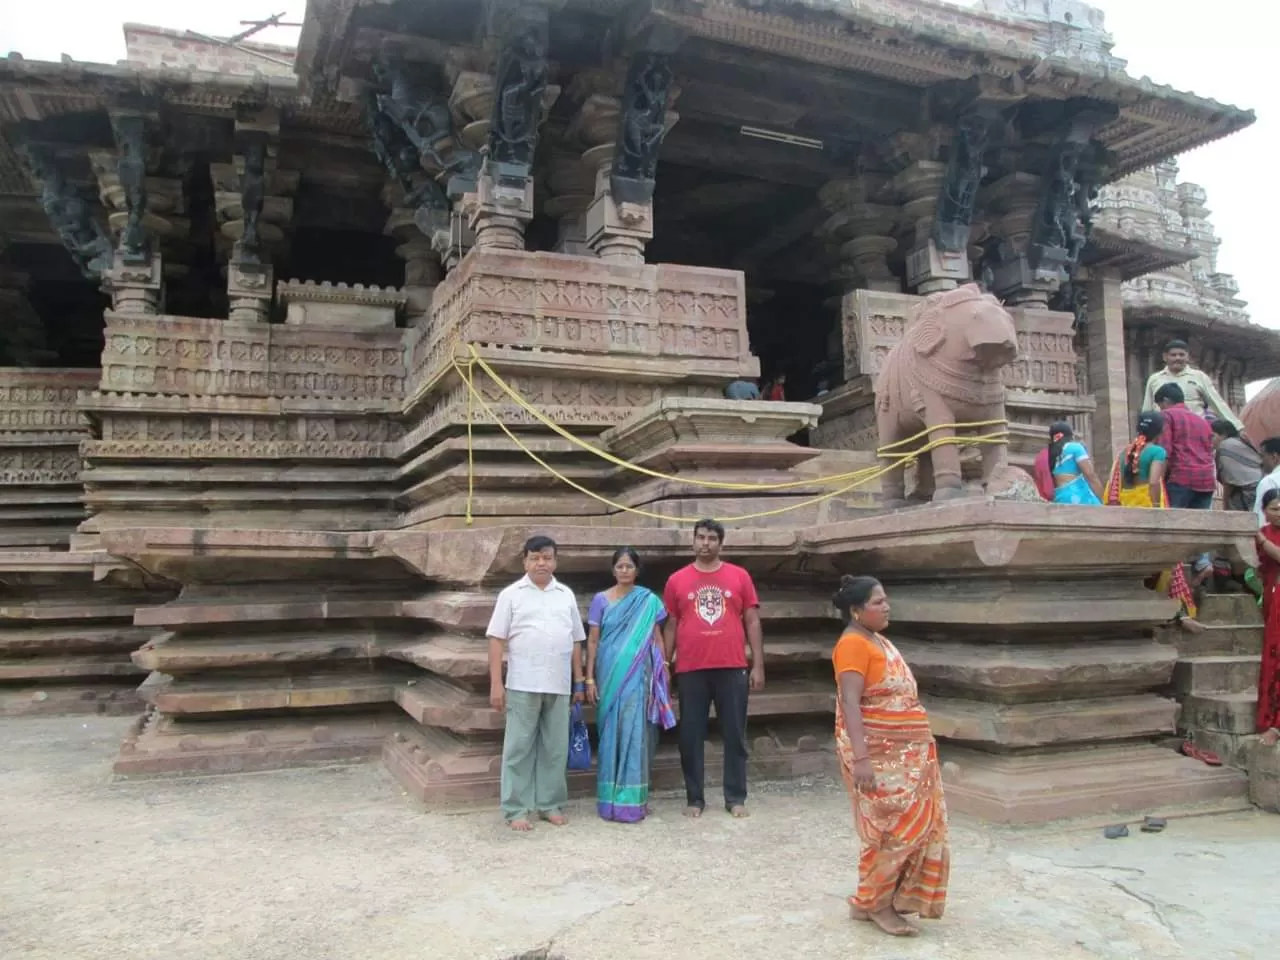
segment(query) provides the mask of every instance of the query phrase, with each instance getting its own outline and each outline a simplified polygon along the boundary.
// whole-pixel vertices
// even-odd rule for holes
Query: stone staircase
[[[1181,707],[1178,723],[1179,733],[1202,748],[1217,753],[1225,763],[1242,768],[1247,766],[1248,745],[1255,730],[1255,714],[1263,635],[1261,613],[1251,594],[1206,594],[1197,615],[1206,628],[1202,634],[1192,634],[1171,627],[1165,638],[1176,644],[1179,655],[1173,678],[1173,691]]]

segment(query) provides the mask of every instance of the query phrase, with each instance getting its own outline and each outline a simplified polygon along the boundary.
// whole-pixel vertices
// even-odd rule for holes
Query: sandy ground
[[[1273,954],[1280,935],[1280,818],[1259,813],[1177,820],[1163,833],[1106,842],[1094,826],[1064,825],[1027,831],[992,828],[953,818],[953,882],[947,916],[912,941],[892,940],[848,919],[844,898],[854,884],[855,842],[843,788],[829,784],[766,786],[753,793],[751,820],[735,821],[712,807],[701,822],[683,819],[678,798],[660,799],[655,816],[636,828],[602,823],[580,802],[569,827],[514,837],[493,812],[426,813],[405,798],[378,764],[203,780],[115,782],[108,769],[127,720],[5,719],[0,747],[0,957],[135,960],[364,960],[497,960],[544,949],[562,960],[637,960],[681,958],[996,958],[1250,958]]]

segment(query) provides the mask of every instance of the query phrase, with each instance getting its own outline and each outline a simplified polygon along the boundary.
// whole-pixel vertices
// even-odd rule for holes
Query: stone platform
[[[1173,612],[1171,601],[1142,587],[1142,578],[1206,547],[1250,557],[1249,519],[1223,513],[1126,511],[973,500],[803,528],[730,528],[724,551],[756,576],[762,599],[768,684],[751,702],[751,737],[756,776],[789,776],[834,769],[830,743],[834,692],[828,657],[840,629],[828,599],[841,572],[870,573],[885,581],[895,610],[889,634],[914,666],[943,751],[951,807],[989,819],[1020,822],[1121,811],[1246,796],[1239,772],[1205,767],[1155,744],[1174,730],[1177,703],[1166,695],[1179,654],[1154,631]],[[138,613],[138,622],[166,631],[133,658],[155,672],[141,690],[156,712],[134,732],[116,767],[123,774],[206,772],[294,765],[380,754],[407,790],[429,804],[496,796],[502,720],[487,704],[484,629],[497,590],[521,574],[521,545],[533,533],[547,533],[560,543],[560,575],[586,604],[592,592],[607,585],[609,556],[622,543],[639,549],[654,588],[689,557],[688,533],[674,528],[508,524],[457,530],[338,533],[157,528],[103,533],[103,545],[114,554],[187,586],[176,601]],[[670,742],[657,759],[655,777],[665,786],[679,777]]]

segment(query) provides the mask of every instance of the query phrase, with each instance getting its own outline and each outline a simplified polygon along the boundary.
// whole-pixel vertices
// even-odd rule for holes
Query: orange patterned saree
[[[900,914],[916,914],[923,918],[940,918],[944,912],[950,864],[947,819],[936,747],[924,709],[919,702],[915,679],[904,660],[890,641],[878,636],[885,655],[883,676],[868,682],[861,699],[862,720],[876,783],[872,791],[857,790],[853,780],[854,753],[846,728],[841,698],[837,695],[835,735],[842,772],[852,801],[857,832],[861,842],[858,889],[850,904],[869,913],[891,906]],[[871,642],[852,632],[842,637],[838,644]],[[834,661],[842,662],[839,644]]]

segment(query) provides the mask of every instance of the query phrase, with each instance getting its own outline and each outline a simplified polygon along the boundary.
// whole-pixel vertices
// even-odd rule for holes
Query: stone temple
[[[1124,440],[1164,340],[1179,334],[1237,408],[1246,382],[1280,374],[1280,338],[1249,321],[1233,279],[1218,271],[1205,191],[1177,179],[1176,155],[1249,126],[1254,114],[1126,74],[1098,10],[1075,0],[988,0],[971,8],[923,0],[309,0],[298,49],[128,25],[126,60],[113,64],[0,59],[0,716],[56,710],[137,714],[114,768],[121,776],[230,772],[359,759],[379,760],[426,802],[495,797],[502,718],[487,707],[483,630],[496,589],[519,574],[522,541],[543,532],[560,541],[562,575],[584,598],[607,583],[611,550],[635,545],[655,583],[688,559],[691,520],[715,515],[731,528],[725,550],[761,583],[769,684],[751,703],[753,777],[831,770],[833,587],[843,571],[878,575],[895,600],[893,636],[913,664],[942,744],[952,807],[1004,822],[1245,796],[1242,772],[1201,766],[1163,745],[1179,729],[1230,745],[1250,728],[1258,629],[1235,622],[1231,603],[1197,645],[1162,630],[1173,604],[1142,581],[1201,549],[1252,558],[1251,520],[1243,515],[1075,508],[983,496],[890,512],[870,486],[830,481],[875,464],[874,375],[922,296],[976,279],[1010,307],[1020,354],[1003,372],[1012,464],[1029,465],[1054,419],[1070,418],[1104,470]],[[786,373],[788,402],[723,400],[730,381]],[[659,785],[679,775],[672,743],[657,758]]]

